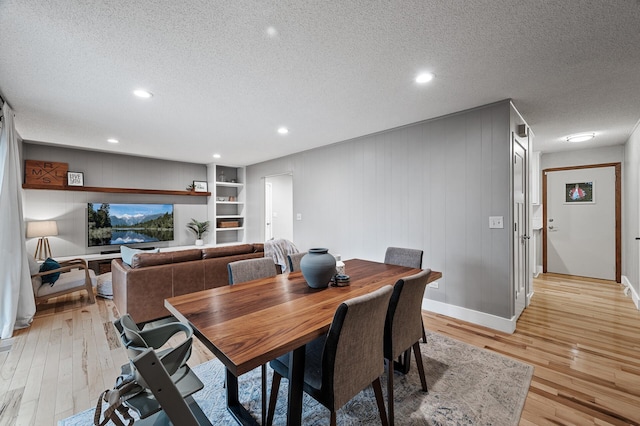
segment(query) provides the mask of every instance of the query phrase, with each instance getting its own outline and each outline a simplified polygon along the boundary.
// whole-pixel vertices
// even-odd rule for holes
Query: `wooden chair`
[[[303,256],[307,254],[307,252],[301,252],[303,253],[298,253],[287,255],[288,259],[289,267],[291,272],[298,271],[300,270],[300,262]]]
[[[231,285],[261,278],[273,277],[277,275],[277,268],[272,258],[263,258],[247,259],[228,263],[229,284]]]
[[[394,422],[394,409],[393,382],[394,372],[396,368],[406,375],[409,369],[411,349],[414,353],[423,391],[428,391],[424,370],[419,342],[423,331],[420,326],[421,322],[421,303],[425,288],[432,270],[428,269],[417,274],[398,280],[394,286],[388,309],[385,325],[384,342],[384,356],[387,363],[388,379],[387,387],[389,423],[393,426]],[[393,362],[397,358],[403,358],[402,363]]]
[[[392,247],[388,247],[386,251],[384,263],[415,268],[422,268],[423,250],[406,248]],[[423,343],[427,342],[426,334],[422,318],[420,318],[422,325],[422,333]]]
[[[391,286],[386,286],[373,292],[343,302],[337,309],[327,335],[306,345],[305,352],[304,391],[330,410],[330,425],[336,426],[336,411],[366,387],[372,384],[382,424],[387,426],[387,420],[381,388],[380,377],[384,371],[383,342],[385,318],[392,290]],[[274,371],[267,420],[267,426],[272,424],[281,379],[289,375],[289,354],[269,362]]]
[[[90,303],[95,303],[95,298],[93,288],[96,278],[95,272],[88,267],[86,260],[80,258],[59,262],[60,267],[49,271],[39,272],[40,265],[30,255],[29,264],[32,284],[36,303],[45,302],[51,298],[78,291],[83,289],[87,291]],[[60,274],[58,279],[52,284],[42,282],[42,277],[54,274]]]

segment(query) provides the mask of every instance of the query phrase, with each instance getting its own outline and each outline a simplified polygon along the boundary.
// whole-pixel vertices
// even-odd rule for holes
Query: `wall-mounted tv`
[[[133,244],[163,241],[170,241],[174,239],[174,221],[172,204],[125,204],[103,203],[88,203],[88,247],[99,246]]]

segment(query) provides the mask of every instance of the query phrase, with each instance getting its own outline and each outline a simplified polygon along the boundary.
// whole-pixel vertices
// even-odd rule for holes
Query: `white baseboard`
[[[533,274],[534,278],[539,277],[537,276],[543,272],[543,266],[541,265],[536,265],[534,268]]]
[[[424,298],[422,305],[422,309],[448,316],[483,326],[503,332],[511,334],[515,331],[517,318],[514,317],[510,319],[500,317],[493,315],[433,300]]]
[[[625,287],[625,295],[631,294],[631,297],[634,304],[639,311],[640,309],[640,297],[638,293],[635,289],[631,284],[627,277],[623,275],[622,278],[622,283]]]

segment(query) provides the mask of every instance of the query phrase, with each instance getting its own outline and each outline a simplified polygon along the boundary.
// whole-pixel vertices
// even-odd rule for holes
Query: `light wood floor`
[[[509,335],[439,315],[424,313],[426,328],[472,344],[510,356],[536,366],[520,425],[615,425],[640,424],[640,314],[629,298],[624,296],[620,285],[610,282],[547,274],[533,281],[535,293],[531,306],[521,315],[515,334]],[[112,386],[126,357],[111,324],[118,314],[112,302],[99,298],[95,305],[88,304],[85,296],[77,293],[61,297],[47,305],[40,305],[32,326],[16,333],[14,338],[0,341],[0,425],[56,425],[58,420],[93,406],[101,391]],[[190,364],[196,365],[213,357],[204,347],[196,343]]]

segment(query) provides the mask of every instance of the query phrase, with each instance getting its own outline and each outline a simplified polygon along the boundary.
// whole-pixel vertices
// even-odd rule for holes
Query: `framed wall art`
[[[193,181],[193,187],[195,192],[207,192],[207,182],[205,181]]]
[[[594,182],[592,181],[590,182],[581,182],[565,183],[565,203],[569,204],[580,203],[595,203],[594,194]]]
[[[67,174],[67,185],[70,186],[84,186],[84,179],[83,172],[76,172],[68,171]]]

